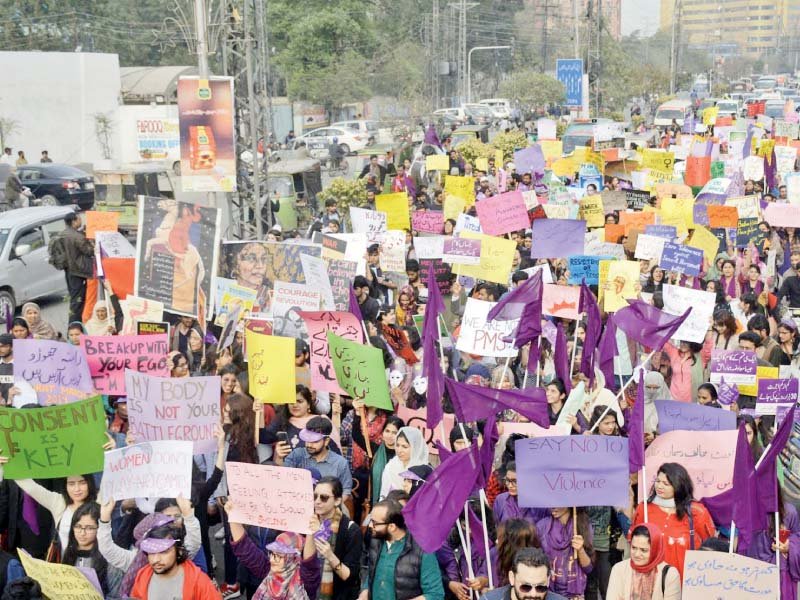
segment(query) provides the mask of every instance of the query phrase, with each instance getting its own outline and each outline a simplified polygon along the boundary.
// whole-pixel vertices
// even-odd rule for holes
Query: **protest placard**
[[[135,497],[174,498],[180,496],[189,499],[191,495],[193,452],[193,445],[191,441],[178,441],[165,440],[145,442],[106,452],[100,494],[105,499],[121,500]]]
[[[645,455],[647,482],[645,495],[649,494],[661,465],[670,462],[680,463],[688,472],[694,484],[694,499],[699,500],[706,497],[713,497],[731,488],[737,436],[737,429],[721,431],[692,431],[674,430],[657,436],[647,449]],[[639,477],[640,491],[639,497],[643,497],[641,490],[641,473]]]
[[[580,292],[580,288],[575,286],[568,286],[552,284],[544,284],[542,298],[542,311],[544,315],[574,320],[578,318],[578,312]]]
[[[529,277],[535,276],[537,272],[541,272],[542,280],[543,283],[548,284],[553,283],[552,273],[548,263],[543,265],[536,265],[522,270],[527,273],[528,273]]]
[[[644,230],[644,234],[662,238],[668,241],[673,241],[677,236],[677,229],[675,226],[663,225],[647,225]]]
[[[588,196],[584,196],[580,202],[579,216],[586,221],[586,226],[589,228],[603,227],[605,222],[605,216],[603,199],[600,193]]]
[[[239,307],[239,313],[249,314],[252,310],[257,298],[257,294],[255,290],[246,286],[237,284],[235,280],[225,278],[217,277],[216,282],[215,307],[215,324],[221,327],[225,326],[230,315]]]
[[[320,293],[321,308],[325,310],[335,310],[336,304],[327,267],[324,260],[317,257],[306,255],[301,255],[301,263],[307,286],[314,290],[318,290]]]
[[[652,196],[649,190],[632,189],[628,189],[624,191],[626,203],[626,208],[630,210],[641,211],[646,206],[650,205]]]
[[[635,286],[639,281],[639,262],[623,260],[601,261],[600,266],[602,272],[604,264],[608,265],[607,278],[605,282],[601,279],[600,284],[604,287],[603,296],[603,304],[606,312],[614,312],[628,305],[627,299],[635,298],[637,294]]]
[[[383,233],[381,239],[380,264],[383,271],[401,273],[405,273],[406,253],[405,241],[406,237],[404,231],[390,230]]]
[[[161,322],[139,321],[136,324],[136,335],[149,335],[166,334],[169,338],[170,326],[169,322]]]
[[[699,404],[668,400],[655,400],[658,417],[658,432],[662,434],[674,430],[697,431],[723,431],[736,429],[736,413],[720,408],[704,406]]]
[[[214,435],[214,426],[221,421],[220,402],[220,380],[219,376],[172,378],[155,377],[127,370],[125,374],[128,402],[129,428],[136,442],[168,440],[191,441],[194,445],[194,454],[201,454],[215,450],[217,445]]]
[[[444,240],[449,239],[445,236],[438,236],[415,237],[413,244],[416,255],[419,260],[441,258],[443,251]],[[403,243],[406,242],[404,238]]]
[[[297,313],[303,311],[319,311],[321,298],[320,292],[306,285],[277,281],[274,284],[274,293],[272,303],[273,331],[275,335],[287,337],[300,337],[303,332],[301,321]]]
[[[456,220],[463,212],[467,204],[464,199],[448,193],[445,198],[443,210],[444,218]]]
[[[586,221],[582,220],[560,219],[536,219],[532,225],[532,237],[531,258],[553,258],[584,254],[584,242],[586,231]]]
[[[444,239],[443,248],[442,260],[447,263],[469,265],[480,265],[481,242],[478,240],[456,237]]]
[[[336,310],[348,310],[349,306],[349,293],[353,280],[357,273],[358,265],[356,262],[339,259],[332,259],[327,261],[327,272],[334,300]]]
[[[599,281],[599,263],[602,257],[596,256],[575,255],[568,258],[568,262],[569,278],[568,283],[571,285],[579,285],[584,279],[587,285],[597,285]]]
[[[448,154],[432,154],[427,156],[426,157],[425,164],[426,170],[431,171],[441,170],[442,171],[448,171],[450,167],[450,160]]]
[[[757,380],[757,390],[756,415],[776,415],[779,407],[786,407],[791,408],[797,401],[800,381],[794,378],[788,379],[765,379]]]
[[[234,507],[229,517],[234,522],[267,528],[304,534],[312,533],[309,528],[310,521],[314,514],[313,501],[313,485],[310,471],[306,469],[232,462],[225,462],[225,469],[229,495]]]
[[[745,384],[754,385],[756,381],[757,369],[757,358],[755,352],[742,350],[721,350],[713,349],[710,364],[710,383],[719,383],[723,376],[728,385],[735,383],[739,385]]]
[[[444,229],[444,213],[441,211],[428,211],[416,210],[411,213],[411,222],[413,231],[437,234],[442,234]]]
[[[637,237],[635,253],[635,258],[641,260],[652,260],[657,264],[661,257],[665,244],[668,240],[664,237],[646,234],[639,234]]]
[[[479,265],[458,265],[454,271],[459,274],[496,283],[507,284],[517,243],[512,240],[476,233],[464,230],[459,236],[463,239],[475,239],[481,241],[481,253]]]
[[[713,228],[722,227],[736,227],[739,219],[738,209],[734,206],[726,205],[714,205],[708,204],[706,208],[708,219],[708,225]]]
[[[85,399],[95,391],[86,358],[79,347],[62,342],[40,339],[14,339],[13,344],[13,373],[15,378],[21,378],[32,386],[36,393],[39,404],[44,405],[62,404]]]
[[[413,427],[420,430],[428,446],[429,452],[438,456],[439,452],[435,444],[436,440],[446,448],[450,449],[449,435],[455,424],[455,416],[451,413],[444,413],[442,423],[443,427],[438,426],[432,430],[427,427],[426,408],[416,409],[412,409],[406,406],[400,405],[397,409],[396,414],[409,427]]]
[[[662,296],[664,304],[663,310],[668,313],[677,316],[683,315],[687,307],[692,307],[692,311],[674,334],[673,339],[699,343],[703,343],[708,330],[708,324],[712,316],[715,304],[715,293],[677,286],[664,283]]]
[[[117,232],[118,228],[120,212],[111,211],[96,211],[90,210],[85,213],[86,224],[85,231],[86,238],[91,239],[95,239],[96,233],[100,231],[105,232]]]
[[[767,237],[767,233],[762,231],[759,226],[759,219],[740,219],[736,231],[736,248],[744,248],[751,243],[759,247]]]
[[[26,575],[37,582],[41,588],[42,596],[50,600],[103,600],[102,591],[97,589],[84,573],[76,567],[71,565],[48,562],[34,558],[22,548],[18,548],[19,558]]]
[[[642,168],[645,168],[660,171],[672,174],[675,158],[674,153],[659,149],[648,149],[641,150],[642,158]]]
[[[465,230],[481,234],[482,230],[479,219],[464,213],[460,213],[456,219],[456,224],[454,228],[454,233],[457,234]]]
[[[450,292],[451,283],[450,279],[452,272],[449,264],[438,259],[420,259],[420,274],[428,274],[429,267],[433,269],[434,278],[442,296],[447,296]],[[404,275],[398,275],[398,277],[404,277]]]
[[[356,317],[350,312],[322,312],[301,312],[300,315],[304,322],[308,333],[308,338],[310,361],[310,371],[312,388],[316,390],[340,394],[346,393],[337,382],[327,338],[327,332],[332,332],[345,339],[360,343],[364,341],[362,326]]]
[[[479,356],[508,357],[516,357],[517,351],[511,342],[511,337],[518,324],[518,320],[501,321],[497,320],[487,321],[488,312],[494,307],[496,303],[483,301],[473,298],[468,298],[466,304],[462,321],[461,331],[457,341],[456,348],[460,351]],[[503,339],[508,338],[508,343]]]
[[[502,422],[498,424],[498,429],[501,436],[515,434],[520,434],[529,437],[548,437],[569,435],[570,427],[563,427],[556,425],[544,428],[533,422]]]
[[[293,404],[295,400],[295,338],[260,334],[245,328],[245,339],[247,350],[250,393],[256,400],[264,403],[283,404]]]
[[[774,227],[800,227],[800,205],[792,204],[787,204],[769,203],[764,211],[764,220]],[[800,183],[800,176],[796,180]]]
[[[625,226],[625,234],[627,235],[631,229],[637,229],[641,231],[644,231],[647,225],[651,225],[655,224],[655,212],[635,212],[627,211],[619,213],[619,224]]]
[[[126,395],[125,370],[130,369],[138,372],[159,376],[169,376],[167,357],[169,350],[167,335],[132,335],[130,336],[80,336],[80,346],[87,360],[95,389],[101,393],[111,395]]]
[[[381,349],[348,340],[328,330],[327,335],[330,354],[338,383],[346,393],[354,399],[363,400],[367,405],[391,411],[393,407],[390,397],[383,359],[383,355]]]
[[[136,329],[136,323],[139,321],[161,321],[163,317],[164,304],[160,302],[142,298],[129,294],[125,299],[120,301],[123,314],[123,326],[120,335],[135,335]]]
[[[410,229],[410,219],[408,201],[408,194],[405,192],[397,192],[377,195],[375,199],[375,204],[378,211],[386,213],[387,217],[387,229],[392,229],[401,230]]]
[[[95,235],[96,243],[99,244],[104,254],[110,258],[135,258],[135,248],[122,234],[116,231],[97,231]]]
[[[577,214],[577,206],[574,207],[568,204],[549,203],[542,206],[547,219],[561,219],[566,220]]]
[[[554,426],[565,430],[562,435],[569,435],[572,427],[569,421],[569,417],[575,417],[580,409],[586,401],[585,386],[585,382],[581,382],[570,391]]]
[[[693,224],[693,209],[695,201],[691,195],[687,197],[674,197],[664,198],[660,203],[661,216],[663,221],[670,222],[675,221],[680,222],[690,228]]]
[[[693,276],[699,275],[703,260],[703,251],[699,249],[667,241],[664,245],[659,262],[659,266],[665,270]]]
[[[610,436],[558,436],[518,440],[515,445],[520,506],[548,508],[562,506],[579,506],[602,505],[619,506],[627,503],[628,489],[628,440],[622,437]]]
[[[475,178],[471,176],[462,176],[446,175],[444,186],[445,191],[465,200],[468,207],[475,203]]]
[[[485,198],[476,203],[475,207],[484,232],[490,235],[503,235],[512,231],[523,230],[530,227],[527,209],[521,192],[513,191]]]
[[[370,210],[352,206],[349,209],[352,228],[353,232],[365,234],[369,243],[374,243],[378,242],[380,238],[380,234],[387,230],[387,216],[385,212]]]
[[[780,594],[777,588],[778,567],[774,564],[765,562],[735,553],[701,550],[689,550],[685,552],[683,580],[681,595],[682,600],[708,600],[717,599],[734,600],[777,599]]]
[[[735,207],[737,211],[738,218],[760,218],[761,212],[760,204],[757,196],[752,195],[750,196],[738,196],[726,198],[725,205]]]
[[[46,479],[101,471],[103,463],[103,444],[107,443],[105,413],[101,396],[62,405],[28,409],[22,409],[0,406],[0,430],[4,431],[0,439],[1,455],[10,459],[4,466],[3,476],[7,479],[38,478]]]

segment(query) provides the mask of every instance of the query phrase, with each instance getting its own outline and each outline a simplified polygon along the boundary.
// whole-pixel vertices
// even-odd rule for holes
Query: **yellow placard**
[[[497,168],[502,168],[505,161],[504,154],[502,150],[496,149],[495,152],[495,164]]]
[[[775,139],[761,139],[757,151],[757,155],[771,160],[772,154],[774,150],[775,146]]]
[[[575,148],[572,154],[573,158],[578,165],[585,164],[593,164],[601,175],[604,171],[605,161],[602,154],[594,151],[590,148],[585,146],[580,146]]]
[[[451,194],[447,194],[445,198],[443,209],[444,216],[444,220],[451,219],[457,220],[459,214],[463,213],[468,203],[461,197]]]
[[[488,158],[484,157],[477,157],[475,161],[475,166],[476,170],[484,172],[488,172],[489,168]]]
[[[563,144],[561,140],[540,140],[539,143],[546,160],[552,160],[560,158],[563,152]]]
[[[603,306],[604,300],[604,292],[605,284],[608,280],[608,275],[611,263],[616,262],[616,259],[605,259],[600,261],[599,260],[598,277],[598,303]]]
[[[50,599],[67,598],[79,598],[87,600],[102,600],[103,596],[99,592],[83,573],[73,566],[64,564],[50,563],[32,557],[24,549],[19,549],[19,556],[26,575],[39,583],[43,596]],[[294,401],[294,394],[291,400]]]
[[[682,197],[674,198],[671,197],[660,200],[660,211],[663,219],[670,220],[682,221],[687,228],[693,226],[693,212],[695,201],[693,197]]]
[[[701,225],[696,225],[690,240],[687,243],[688,246],[703,250],[706,260],[712,265],[719,248],[719,239],[707,229]]]
[[[740,394],[750,396],[757,396],[758,380],[761,379],[778,379],[780,370],[779,367],[775,367],[757,366],[757,372],[756,382],[754,385],[742,384],[738,384],[738,387]]]
[[[449,156],[448,154],[434,154],[426,156],[425,166],[427,171],[435,171],[437,170],[448,171],[450,167]]]
[[[715,125],[716,121],[719,111],[719,107],[715,106],[713,107],[707,107],[703,112],[703,124],[708,125]]]
[[[574,177],[578,169],[577,163],[573,157],[563,157],[553,161],[551,166],[553,174],[559,177]]]
[[[387,230],[405,230],[410,229],[409,199],[407,192],[396,192],[388,194],[381,194],[376,196],[376,211],[387,212]]]
[[[601,194],[596,194],[591,196],[586,196],[581,199],[580,206],[580,218],[585,219],[587,228],[603,227],[605,222],[604,208]]]
[[[642,149],[642,159],[641,163],[643,168],[665,172],[672,176],[674,163],[674,153],[656,149]]]
[[[517,244],[511,240],[465,230],[460,233],[460,237],[468,239],[476,239],[481,241],[480,261],[479,265],[458,265],[458,274],[493,282],[504,284],[508,282],[515,250]]]
[[[557,204],[550,203],[542,205],[542,206],[547,217],[551,219],[570,219],[570,206],[565,204]]]
[[[444,188],[447,192],[462,198],[467,202],[467,206],[473,205],[475,201],[475,178],[470,176],[460,176],[446,175]],[[393,227],[389,226],[390,230]]]
[[[604,287],[605,291],[604,296],[604,310],[607,312],[614,312],[628,305],[627,299],[635,298],[637,294],[635,286],[639,281],[640,266],[638,261],[622,261],[619,260],[610,262]]]
[[[246,329],[245,335],[248,363],[250,393],[258,402],[276,404],[291,404],[295,402],[295,389],[296,379],[294,358],[295,344],[294,338],[265,335]]]

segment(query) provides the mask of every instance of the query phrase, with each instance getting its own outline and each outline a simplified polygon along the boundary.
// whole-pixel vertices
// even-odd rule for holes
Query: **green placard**
[[[711,163],[710,170],[710,175],[712,179],[721,178],[725,177],[724,164],[722,161],[715,161]]]
[[[0,447],[3,456],[9,458],[3,472],[5,479],[44,478],[53,478],[100,472],[104,466],[104,452],[102,446],[107,440],[105,414],[101,397],[95,396],[88,399],[68,404],[28,409],[0,407]]]
[[[350,341],[328,332],[328,339],[329,349],[338,383],[352,398],[362,400],[369,406],[392,411],[393,407],[390,397],[382,350]]]

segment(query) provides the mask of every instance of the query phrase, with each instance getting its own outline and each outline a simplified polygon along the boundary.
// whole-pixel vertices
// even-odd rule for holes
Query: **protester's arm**
[[[176,500],[183,516],[185,530],[186,532],[184,545],[190,557],[194,557],[200,549],[202,544],[201,538],[200,525],[190,501],[180,496]]]
[[[66,509],[66,503],[63,497],[60,493],[48,490],[32,479],[20,479],[15,481],[19,487],[30,496],[39,504],[50,512],[56,525]]]
[[[98,530],[97,534],[98,548],[100,552],[109,564],[123,571],[127,571],[133,562],[137,551],[124,549],[120,547],[113,542],[110,520],[116,503],[112,500],[105,503],[101,501],[101,511]]]
[[[350,497],[352,494],[353,484],[351,472],[346,460],[342,460],[340,463],[339,473],[338,477],[342,484],[343,488],[343,498]]]
[[[213,493],[220,484],[223,474],[225,455],[224,449],[225,441],[225,435],[220,425],[216,424],[214,435],[217,440],[217,445],[216,460],[213,472],[210,478],[203,483],[199,488],[195,499],[195,503],[201,510],[205,510],[205,506]]]
[[[259,548],[247,534],[242,524],[229,520],[232,540],[231,543],[231,548],[238,559],[250,572],[257,580],[263,580],[269,572],[270,568],[269,556],[260,548]],[[233,503],[230,499],[225,503],[224,508],[228,516],[233,509]]]

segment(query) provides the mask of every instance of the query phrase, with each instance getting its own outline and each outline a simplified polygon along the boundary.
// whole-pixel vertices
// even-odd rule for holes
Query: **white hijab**
[[[413,466],[427,465],[429,460],[428,446],[421,433],[417,428],[407,426],[400,429],[398,433],[398,437],[403,436],[408,442],[411,448],[411,455],[408,464],[404,465],[397,456],[393,457],[385,466],[382,476],[381,484],[380,499],[384,499],[389,492],[395,489],[402,489],[403,478],[399,475]]]

